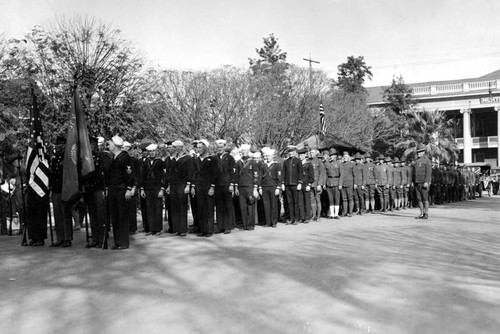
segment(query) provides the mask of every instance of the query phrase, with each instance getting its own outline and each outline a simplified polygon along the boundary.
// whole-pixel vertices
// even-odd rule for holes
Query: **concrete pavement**
[[[415,220],[418,209],[330,220],[295,226],[278,225],[277,229],[257,227],[255,231],[239,231],[210,238],[135,235],[130,249],[123,251],[84,249],[84,232],[76,232],[74,247],[63,249],[19,247],[20,237],[0,237],[0,333],[8,334],[83,333],[381,333],[385,334],[416,333],[500,333],[500,196],[432,207],[429,221]]]

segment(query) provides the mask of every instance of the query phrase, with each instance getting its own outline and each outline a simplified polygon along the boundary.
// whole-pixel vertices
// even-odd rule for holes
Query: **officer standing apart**
[[[132,167],[133,161],[127,152],[122,149],[123,145],[123,140],[120,136],[115,136],[108,141],[109,149],[113,157],[110,167],[108,179],[107,192],[111,222],[113,230],[114,246],[111,248],[117,250],[127,249],[129,246],[129,217],[128,202],[132,197],[135,191],[135,179]]]
[[[431,162],[425,155],[426,147],[420,143],[417,148],[417,158],[415,162],[414,169],[416,198],[420,209],[420,215],[414,219],[428,219],[429,199],[429,191],[431,182],[432,168]]]

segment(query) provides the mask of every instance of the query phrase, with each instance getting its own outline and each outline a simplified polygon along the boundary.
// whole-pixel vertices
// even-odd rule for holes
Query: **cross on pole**
[[[311,56],[312,55],[309,55],[309,59],[304,58],[302,59],[308,62],[309,62],[309,66],[310,82],[310,88],[312,91],[312,63],[320,64],[320,62],[312,59]]]

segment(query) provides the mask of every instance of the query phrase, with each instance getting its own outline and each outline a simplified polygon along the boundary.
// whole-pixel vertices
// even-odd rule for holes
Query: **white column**
[[[463,115],[463,136],[464,152],[463,157],[464,155],[464,163],[471,163],[472,161],[472,141],[470,123],[470,112],[471,112],[470,108],[466,108],[461,110],[461,112]]]
[[[497,112],[497,166],[500,166],[500,106],[498,106],[494,108]]]

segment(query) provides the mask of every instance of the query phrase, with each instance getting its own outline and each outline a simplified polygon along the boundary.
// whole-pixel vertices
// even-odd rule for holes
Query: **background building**
[[[455,120],[454,134],[460,151],[459,162],[485,162],[495,166],[500,165],[499,159],[500,155],[499,135],[500,127],[500,70],[499,70],[478,78],[408,84],[413,90],[413,95],[417,102],[413,109],[417,110],[440,110],[445,111],[447,116]],[[369,95],[367,101],[370,108],[375,109],[384,108],[385,104],[383,97],[383,92],[386,87],[371,87],[367,88]]]

